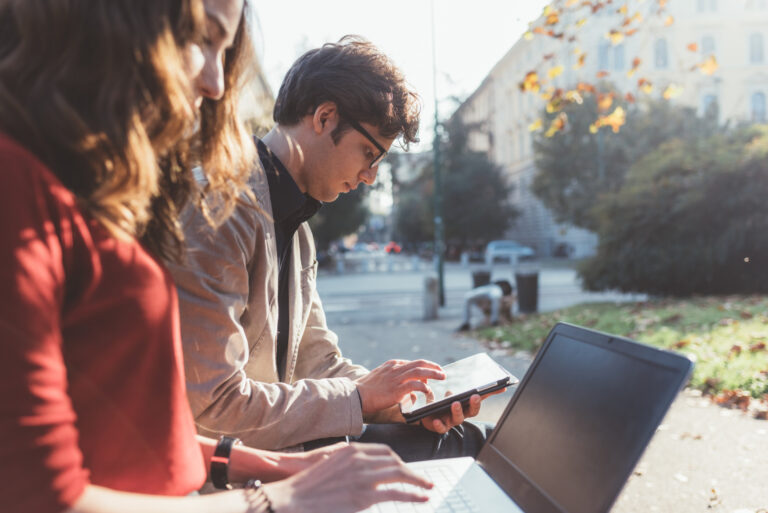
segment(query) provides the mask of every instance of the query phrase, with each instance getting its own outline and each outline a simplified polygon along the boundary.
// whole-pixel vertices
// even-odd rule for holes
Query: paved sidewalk
[[[613,513],[643,513],[657,511],[667,513],[768,513],[768,422],[745,417],[739,412],[723,409],[687,390],[676,401],[614,507]],[[418,320],[420,311],[418,303],[385,306],[392,314],[380,311],[375,315],[367,309],[365,300],[354,308],[333,308],[351,299],[340,296],[334,298],[333,287],[326,282],[320,285],[321,296],[330,308],[329,325],[338,333],[342,350],[346,356],[369,367],[374,367],[390,358],[426,358],[445,364],[487,348],[473,338],[456,335],[452,330],[459,324],[460,290],[449,291],[449,307],[441,310],[441,319],[425,322]],[[493,356],[519,377],[523,376],[532,359],[530,355],[493,351]],[[501,413],[512,392],[489,398],[481,413],[481,420],[495,421]],[[411,315],[403,315],[401,308],[410,308]],[[332,289],[327,300],[323,288]]]

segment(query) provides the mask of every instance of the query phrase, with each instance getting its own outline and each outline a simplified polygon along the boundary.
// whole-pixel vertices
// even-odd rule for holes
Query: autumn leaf
[[[565,7],[571,7],[575,5],[580,1],[578,0],[567,0]]]
[[[606,77],[610,75],[609,71],[601,70],[596,73],[596,78],[601,79]]]
[[[714,74],[717,70],[719,66],[717,61],[714,55],[710,55],[704,62],[699,65],[699,67],[703,73],[710,76]]]
[[[698,52],[698,44],[695,42],[688,44],[686,48],[690,51],[695,53]]]
[[[611,41],[612,45],[616,46],[623,41],[625,36],[624,33],[618,30],[612,29],[604,36]]]
[[[614,98],[612,93],[605,94],[603,93],[599,93],[597,99],[597,105],[599,111],[606,111],[612,106]]]
[[[636,99],[634,95],[631,94],[633,93],[627,92],[625,95],[625,100],[629,103],[634,104],[636,101]]]
[[[540,85],[538,75],[535,71],[529,71],[526,75],[523,81],[519,85],[520,90],[524,92],[530,91],[534,92],[538,92],[540,89]]]
[[[636,28],[632,28],[632,29],[625,31],[624,35],[625,34],[628,37],[630,37],[637,33],[638,29]]]
[[[587,18],[580,18],[575,24],[576,28],[580,28],[588,22]]]
[[[533,32],[529,31],[526,31],[523,36],[524,38],[524,39],[529,41],[533,39],[534,37],[534,36]]]
[[[579,93],[578,91],[574,90],[570,90],[565,93],[565,100],[571,103],[582,104],[583,102],[583,98]]]
[[[556,25],[560,21],[558,13],[554,13],[547,16],[545,22],[546,25]]]
[[[562,98],[554,98],[549,102],[548,102],[545,108],[546,112],[550,114],[558,112],[562,109]]]
[[[668,0],[658,0],[659,7],[660,9],[664,9],[666,7],[667,1]]]
[[[594,94],[596,91],[596,89],[594,85],[584,82],[579,82],[577,85],[577,90],[582,93],[590,93]]]
[[[529,125],[528,128],[529,132],[533,132],[538,131],[542,129],[543,125],[541,118],[539,118]]]
[[[630,70],[628,70],[627,75],[627,76],[631,78],[637,71],[642,62],[642,61],[639,57],[635,57],[632,62],[632,66]]]
[[[624,125],[626,121],[626,112],[621,106],[617,106],[613,113],[609,115],[602,118],[602,126],[611,126],[613,133],[619,133],[620,127]]]
[[[562,112],[550,123],[550,126],[545,134],[545,137],[551,138],[558,132],[563,130],[566,126],[567,122],[567,115]]]
[[[536,34],[546,35],[548,32],[546,28],[538,26],[540,27],[536,27],[533,29],[533,33]]]
[[[645,78],[640,78],[638,81],[638,88],[643,92],[646,94],[651,94],[653,90],[653,86],[652,82]]]
[[[638,23],[642,22],[643,20],[644,19],[642,13],[638,11],[633,15],[632,20]]]
[[[586,54],[584,53],[580,55],[577,61],[577,62],[573,67],[574,71],[582,68],[585,64]]]
[[[550,80],[552,80],[559,76],[563,73],[564,69],[563,65],[559,65],[554,67],[549,70],[547,75]]]
[[[673,22],[675,21],[673,16],[672,15],[668,15],[664,22],[665,26],[670,26],[675,23]]]
[[[671,84],[663,91],[662,95],[665,100],[669,100],[677,97],[681,95],[684,90],[684,88],[675,84]]]

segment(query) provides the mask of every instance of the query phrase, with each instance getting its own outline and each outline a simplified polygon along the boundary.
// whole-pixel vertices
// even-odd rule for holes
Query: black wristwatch
[[[220,489],[232,489],[228,476],[228,471],[231,451],[233,446],[241,443],[240,439],[226,436],[222,436],[219,441],[212,456],[210,466],[210,478],[215,488]]]

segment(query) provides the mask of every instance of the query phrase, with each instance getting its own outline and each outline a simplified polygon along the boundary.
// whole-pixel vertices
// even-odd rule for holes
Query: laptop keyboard
[[[436,467],[420,468],[419,472],[434,483],[433,490],[425,490],[430,498],[429,502],[423,503],[388,502],[376,505],[366,511],[380,513],[420,513],[424,512],[449,513],[479,513],[466,490],[461,485],[457,484],[458,478],[453,468],[445,466],[434,466]],[[400,483],[395,483],[384,487],[424,493],[423,489]]]

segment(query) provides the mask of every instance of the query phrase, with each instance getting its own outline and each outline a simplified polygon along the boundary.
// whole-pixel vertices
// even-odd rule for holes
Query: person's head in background
[[[7,0],[0,5],[0,129],[36,154],[79,199],[83,208],[116,235],[138,235],[149,220],[149,203],[159,192],[159,169],[156,156],[167,154],[192,127],[196,116],[195,93],[189,79],[201,72],[202,58],[199,43],[204,21],[202,2],[193,0],[112,0],[108,2],[94,2],[86,0]]]
[[[501,289],[503,296],[510,296],[513,292],[513,287],[508,280],[500,279],[502,280],[496,280],[492,283],[496,285]]]
[[[286,75],[277,95],[273,116],[278,130],[301,147],[301,156],[294,152],[289,160],[284,162],[300,189],[316,199],[325,202],[334,201],[339,194],[354,189],[361,183],[372,184],[375,180],[379,164],[396,138],[400,137],[405,145],[418,141],[419,98],[409,87],[403,75],[390,59],[371,43],[358,37],[346,36],[337,43],[329,43],[307,52],[296,61]]]

